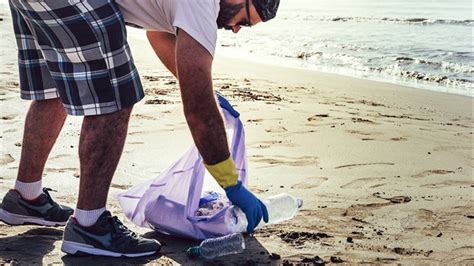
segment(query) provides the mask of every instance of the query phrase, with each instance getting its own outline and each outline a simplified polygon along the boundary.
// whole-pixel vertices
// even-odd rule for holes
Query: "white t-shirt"
[[[178,27],[186,32],[208,50],[213,57],[214,55],[217,38],[217,24],[216,22],[220,8],[219,4],[220,0],[116,0],[123,15],[126,22],[133,24],[148,30],[167,32],[176,35]]]

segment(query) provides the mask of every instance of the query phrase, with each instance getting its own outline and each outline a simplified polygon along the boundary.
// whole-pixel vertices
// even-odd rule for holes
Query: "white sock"
[[[28,200],[32,200],[37,198],[43,193],[42,188],[42,180],[40,180],[36,182],[27,183],[16,180],[15,184],[14,189],[19,192],[22,198]]]
[[[81,226],[88,227],[94,225],[97,221],[100,216],[106,209],[105,207],[101,208],[92,210],[83,210],[76,208],[73,215],[77,221]]]

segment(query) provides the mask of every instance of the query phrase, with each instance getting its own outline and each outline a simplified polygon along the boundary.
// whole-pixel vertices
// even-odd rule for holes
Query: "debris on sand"
[[[328,238],[333,237],[325,233],[320,233],[300,232],[287,232],[283,233],[280,233],[279,236],[282,240],[288,243],[299,245],[302,244],[307,241],[318,241],[323,238]]]
[[[305,264],[310,264],[319,266],[323,266],[325,265],[325,261],[318,256],[313,257],[315,258],[304,258],[300,261]]]
[[[331,262],[334,263],[343,263],[344,261],[340,258],[335,256],[331,256],[330,259]]]

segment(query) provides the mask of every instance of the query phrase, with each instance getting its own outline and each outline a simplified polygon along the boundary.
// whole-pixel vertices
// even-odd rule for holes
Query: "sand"
[[[140,259],[119,259],[67,256],[60,251],[62,228],[27,226],[12,227],[0,222],[0,263],[38,264],[43,263],[88,264],[145,263],[170,264],[277,264],[358,263],[418,263],[431,264],[474,263],[473,218],[473,137],[472,98],[316,72],[277,67],[217,56],[214,67],[214,87],[228,98],[240,113],[245,126],[250,175],[249,188],[261,198],[286,192],[304,199],[304,206],[293,220],[261,229],[247,239],[247,249],[242,254],[223,257],[211,262],[187,259],[184,251],[196,242],[156,233],[146,228],[138,228],[124,218],[115,196],[134,185],[156,176],[187,150],[192,140],[183,115],[178,85],[154,55],[148,44],[131,34],[130,42],[147,95],[134,109],[125,149],[110,191],[108,208],[125,221],[126,225],[146,236],[158,239],[165,245],[159,255]],[[3,8],[0,14],[0,59],[2,66],[0,73],[0,195],[4,194],[12,185],[18,168],[24,119],[29,103],[19,99],[18,77],[15,47],[9,15]],[[79,168],[77,150],[81,118],[69,117],[45,168],[43,185],[57,190],[52,196],[60,202],[74,206],[77,195]]]

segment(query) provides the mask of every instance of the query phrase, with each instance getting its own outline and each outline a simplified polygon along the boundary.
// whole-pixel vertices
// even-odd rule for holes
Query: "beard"
[[[244,3],[236,4],[230,4],[225,0],[221,0],[220,3],[220,9],[217,20],[217,25],[219,29],[221,29],[228,26],[233,17],[244,7]]]

